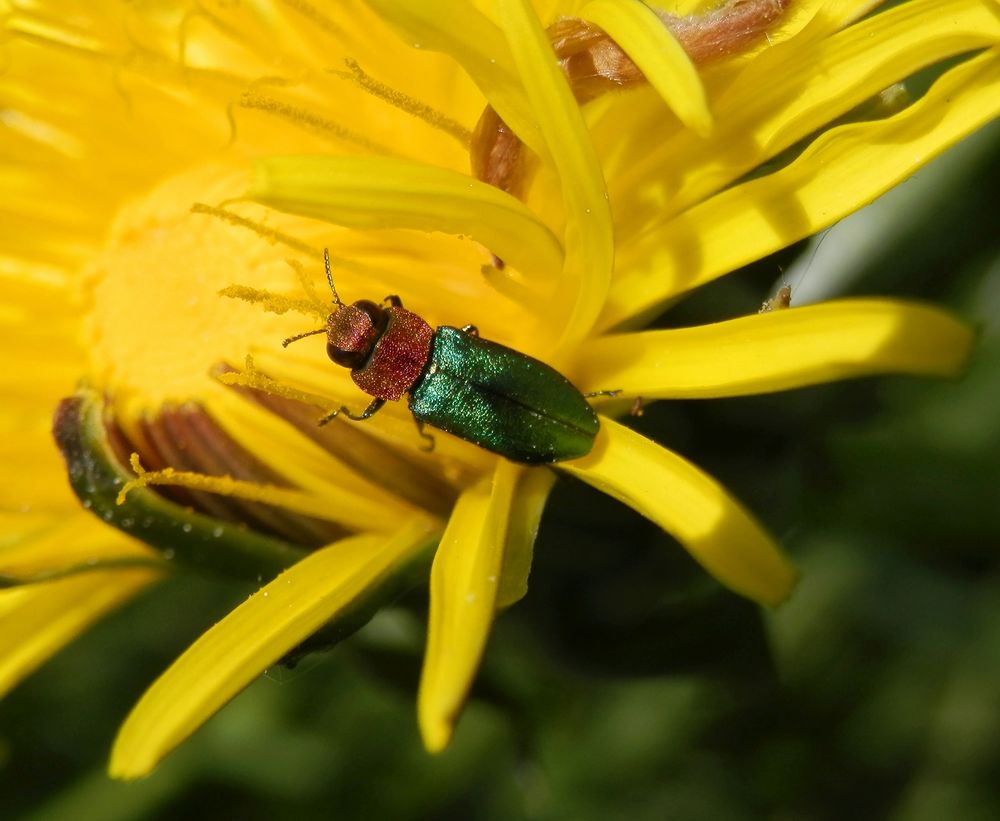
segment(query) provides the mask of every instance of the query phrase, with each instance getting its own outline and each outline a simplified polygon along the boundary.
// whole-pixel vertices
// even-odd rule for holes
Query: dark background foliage
[[[145,781],[127,785],[108,781],[103,770],[116,727],[143,690],[192,639],[247,593],[196,579],[182,578],[139,600],[76,642],[0,704],[0,818],[65,819],[279,818],[504,819],[867,819],[984,821],[1000,816],[1000,412],[1000,221],[995,200],[1000,176],[1000,129],[995,124],[829,234],[819,246],[803,244],[706,288],[663,317],[663,326],[705,322],[754,311],[796,257],[806,270],[789,276],[795,299],[825,293],[904,295],[946,304],[983,328],[968,376],[957,382],[885,377],[744,399],[659,403],[631,423],[716,475],[779,536],[804,574],[794,598],[775,612],[764,612],[716,586],[672,540],[638,516],[577,482],[561,479],[544,518],[528,598],[499,618],[480,677],[451,749],[436,758],[424,754],[416,733],[414,696],[424,634],[422,593],[414,593],[337,649],[257,681]]]

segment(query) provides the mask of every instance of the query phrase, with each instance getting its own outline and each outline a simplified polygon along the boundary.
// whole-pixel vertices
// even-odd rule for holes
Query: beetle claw
[[[425,442],[420,447],[421,450],[428,453],[433,452],[436,443],[433,435],[424,431],[424,422],[415,418],[418,434]]]
[[[321,427],[326,425],[339,415],[342,409],[336,409],[329,412],[319,419],[317,423]]]

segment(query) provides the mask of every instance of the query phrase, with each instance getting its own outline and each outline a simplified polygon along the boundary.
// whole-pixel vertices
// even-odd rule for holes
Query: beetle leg
[[[387,400],[377,398],[372,401],[360,415],[356,415],[347,408],[343,406],[339,412],[344,414],[350,419],[354,421],[362,421],[369,418],[382,408]]]
[[[629,411],[630,416],[635,417],[641,417],[644,413],[644,401],[642,396],[636,396],[632,405]]]
[[[418,433],[425,442],[427,446],[421,446],[421,450],[428,453],[433,451],[435,447],[435,440],[433,435],[425,432],[424,427],[425,423],[419,419],[414,418]]]
[[[384,406],[386,400],[375,398],[360,415],[354,414],[345,406],[328,413],[319,420],[318,425],[324,426],[341,414],[345,415],[350,419],[354,421],[362,421],[368,419]]]
[[[479,337],[479,330],[477,326],[471,324],[467,324],[461,328],[462,331],[474,337]]]
[[[397,295],[388,295],[383,299],[383,303],[386,303],[392,307],[404,307],[400,297]]]
[[[617,396],[621,393],[623,389],[615,389],[611,390],[601,390],[592,392],[584,393],[584,397],[589,398],[606,396],[607,397],[613,398]]]

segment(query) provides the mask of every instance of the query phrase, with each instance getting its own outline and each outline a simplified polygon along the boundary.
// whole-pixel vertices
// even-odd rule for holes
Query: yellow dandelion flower
[[[609,411],[623,412],[636,400],[745,395],[876,373],[956,374],[967,357],[973,335],[961,321],[931,306],[876,299],[846,300],[744,316],[702,327],[635,331],[680,295],[817,231],[858,209],[998,113],[1000,20],[994,0],[913,0],[873,15],[878,0],[738,0],[700,17],[686,0],[668,15],[636,0],[498,0],[482,4],[402,0],[346,0],[332,8],[306,0],[96,5],[2,2],[0,269],[4,290],[0,581],[0,692],[8,689],[107,611],[181,565],[261,582],[260,590],[197,640],[147,692],[125,723],[112,754],[114,776],[143,776],[249,682],[318,631],[361,624],[393,591],[430,571],[429,633],[418,703],[419,728],[430,751],[447,746],[497,612],[523,596],[537,524],[556,473],[511,461],[438,431],[430,453],[404,403],[390,403],[370,422],[316,419],[344,405],[358,413],[369,399],[314,341],[278,344],[323,322],[331,310],[321,263],[326,247],[344,303],[396,294],[432,327],[477,325],[480,335],[556,367]],[[589,454],[556,466],[616,497],[668,531],[719,581],[755,601],[774,606],[789,596],[796,574],[769,534],[718,483],[684,459],[603,414]],[[936,64],[944,67],[926,95],[890,114],[849,116],[888,86]]]

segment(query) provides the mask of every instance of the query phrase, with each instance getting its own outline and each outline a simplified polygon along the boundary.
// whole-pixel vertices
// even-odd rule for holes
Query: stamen
[[[236,284],[232,284],[218,291],[218,295],[245,301],[252,304],[259,304],[265,311],[280,315],[291,311],[312,316],[317,316],[324,321],[331,310],[327,307],[308,299],[295,299],[279,295],[269,291]]]
[[[137,453],[132,453],[129,462],[137,477],[125,484],[119,492],[116,501],[118,505],[124,504],[129,493],[137,488],[159,485],[179,486],[194,490],[208,492],[281,507],[296,513],[331,521],[340,521],[342,517],[331,514],[331,507],[328,500],[318,498],[303,492],[273,485],[238,480],[228,476],[210,476],[205,474],[176,470],[170,467],[157,471],[146,471],[142,466]]]
[[[193,504],[178,505],[169,499],[179,492],[193,500],[199,496],[221,500],[225,498],[186,490],[160,493],[141,491],[130,497],[125,505],[116,504],[116,490],[133,478],[124,467],[127,460],[118,455],[135,449],[98,393],[82,387],[78,394],[60,402],[53,421],[53,435],[67,466],[70,484],[85,508],[113,526],[140,539],[161,553],[165,559],[250,579],[273,576],[305,554],[295,543],[259,531],[242,516],[224,519],[205,513],[206,508]],[[314,524],[329,533],[344,534],[346,529],[315,518],[282,512],[285,517]],[[266,506],[231,499],[229,506],[239,512],[239,508],[277,510]],[[151,458],[160,459],[155,451],[148,451],[146,434],[140,430],[135,441]],[[199,464],[200,443],[191,448],[194,464]],[[328,543],[333,539],[313,540],[313,545]],[[179,440],[180,448],[187,453],[186,440]]]
[[[296,260],[286,259],[286,263],[295,271],[298,280],[301,286],[306,293],[308,301],[315,307],[321,317],[325,319],[326,315],[330,309],[329,303],[321,298],[316,291],[310,278],[306,272],[304,266]],[[329,257],[328,250],[324,249],[324,257],[328,265]]]
[[[241,373],[236,371],[218,369],[214,375],[223,384],[230,386],[248,388],[270,395],[299,402],[325,410],[329,408],[330,404],[329,400],[316,394],[305,392],[279,382],[256,370],[254,364],[252,356],[248,354],[245,361],[245,370]]]
[[[234,198],[225,200],[218,207],[202,203],[196,203],[191,206],[191,213],[205,214],[222,220],[232,225],[249,229],[265,240],[273,244],[282,244],[306,256],[320,260],[324,260],[324,250],[304,242],[291,235],[240,215],[220,206],[235,202],[247,202],[246,198]],[[330,261],[334,268],[348,270],[366,279],[375,278],[384,273],[384,267],[361,262],[357,259],[338,256],[330,256]],[[298,263],[288,262],[294,268]]]
[[[326,34],[339,39],[344,39],[344,33],[342,29],[310,3],[305,0],[280,0],[285,4],[313,23]]]
[[[332,74],[356,84],[364,91],[409,114],[446,133],[460,142],[464,147],[468,147],[472,138],[472,132],[460,123],[429,105],[374,78],[365,72],[354,59],[344,60],[349,71],[329,70]]]
[[[262,111],[280,117],[313,133],[351,143],[372,153],[387,155],[396,155],[395,151],[343,126],[337,122],[320,116],[308,110],[276,99],[253,90],[247,90],[239,98],[238,105],[243,108]]]
[[[180,409],[164,408],[154,417],[145,419],[140,423],[144,442],[126,450],[138,449],[159,467],[219,477],[226,476],[256,484],[288,485],[287,481],[267,464],[236,442],[209,416],[195,404]],[[232,497],[208,494],[185,488],[174,488],[170,495],[188,495],[193,508],[210,512],[213,516],[230,521],[245,522],[258,531],[277,534],[297,544],[316,545],[327,543],[338,535],[328,523],[293,514],[279,507],[246,503]]]
[[[438,474],[436,464],[407,454],[385,444],[356,425],[338,424],[322,427],[317,424],[318,417],[314,409],[318,402],[328,405],[330,401],[317,398],[309,400],[307,394],[286,387],[253,370],[251,361],[247,369],[252,371],[252,379],[244,379],[224,365],[217,366],[212,374],[223,383],[234,387],[241,396],[256,403],[283,419],[341,462],[398,497],[442,517],[447,516],[455,500],[456,490]],[[268,387],[262,391],[254,385],[265,381]],[[308,398],[304,402],[296,394]]]
[[[306,243],[293,236],[272,228],[223,208],[211,206],[203,203],[196,203],[191,206],[191,213],[211,215],[232,225],[250,229],[262,238],[274,244],[279,243],[319,260],[323,258],[322,250]]]

